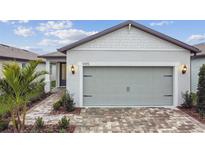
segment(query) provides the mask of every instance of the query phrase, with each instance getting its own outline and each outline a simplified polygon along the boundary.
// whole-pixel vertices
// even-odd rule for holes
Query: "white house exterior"
[[[197,53],[199,50],[182,42],[178,41],[174,39],[131,21],[128,21],[99,33],[57,50],[66,54],[67,74],[67,89],[73,97],[77,107],[114,106],[176,106],[182,103],[182,96],[181,94],[190,89],[190,57],[191,53]],[[184,74],[182,72],[182,71],[185,66],[187,70]]]

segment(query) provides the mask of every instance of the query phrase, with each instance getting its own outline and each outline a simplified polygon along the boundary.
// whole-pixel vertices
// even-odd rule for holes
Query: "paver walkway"
[[[205,132],[205,126],[194,119],[188,115],[177,109],[165,108],[104,108],[94,108],[82,109],[80,115],[67,114],[55,115],[51,115],[50,113],[52,110],[52,104],[58,100],[62,96],[62,91],[58,91],[28,111],[26,118],[26,124],[33,124],[38,116],[43,117],[45,124],[56,124],[64,115],[70,118],[72,124],[77,126],[75,132],[81,132],[85,133],[90,132],[127,132],[125,133],[132,132],[183,132],[187,133],[190,132]]]
[[[35,121],[37,117],[43,117],[44,122],[49,124],[59,119],[63,116],[61,115],[53,116],[49,113],[52,111],[52,107],[54,103],[58,101],[62,97],[63,93],[63,89],[58,89],[57,91],[53,92],[50,96],[43,100],[38,104],[37,104],[32,108],[28,111],[27,110],[26,119],[26,125],[34,124]],[[56,118],[58,119],[55,119]]]

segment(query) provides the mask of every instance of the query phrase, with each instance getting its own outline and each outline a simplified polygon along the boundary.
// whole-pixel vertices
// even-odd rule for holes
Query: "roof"
[[[117,30],[129,25],[130,24],[134,27],[150,34],[155,36],[159,38],[167,41],[181,47],[190,51],[193,53],[199,53],[200,51],[199,49],[185,43],[175,39],[166,35],[149,28],[143,25],[137,23],[133,21],[126,21],[113,27],[109,28],[105,30],[80,40],[73,43],[65,46],[57,50],[64,53],[66,52],[66,51],[76,47],[85,43],[93,40],[100,37]]]
[[[192,58],[205,57],[205,43],[199,43],[201,44],[193,45],[201,51],[201,52],[196,55],[197,56],[192,56]]]
[[[58,52],[52,52],[50,53],[38,56],[40,58],[66,58],[66,55],[64,53]]]
[[[2,44],[0,44],[0,59],[16,60],[27,61],[31,60],[35,60],[38,59],[38,54],[32,52],[27,50],[17,48]]]

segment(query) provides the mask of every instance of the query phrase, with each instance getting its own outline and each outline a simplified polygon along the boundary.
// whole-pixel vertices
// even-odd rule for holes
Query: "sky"
[[[44,54],[55,51],[59,48],[81,39],[94,34],[103,30],[112,27],[124,21],[116,20],[76,20],[72,21],[68,20],[55,20],[51,21],[43,20],[0,20],[0,44],[4,44],[28,50],[40,54]],[[199,20],[201,21],[193,20],[188,21],[184,20],[137,20],[135,21],[155,30],[170,36],[191,45],[197,44],[205,42],[205,20]]]

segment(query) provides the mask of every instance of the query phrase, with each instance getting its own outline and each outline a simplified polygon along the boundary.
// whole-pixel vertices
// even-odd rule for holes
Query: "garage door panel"
[[[173,94],[173,81],[172,72],[173,72],[171,67],[84,67],[83,90],[84,96],[83,101],[85,106],[134,106],[143,105],[147,106],[168,105],[172,105],[173,99],[172,92]]]

